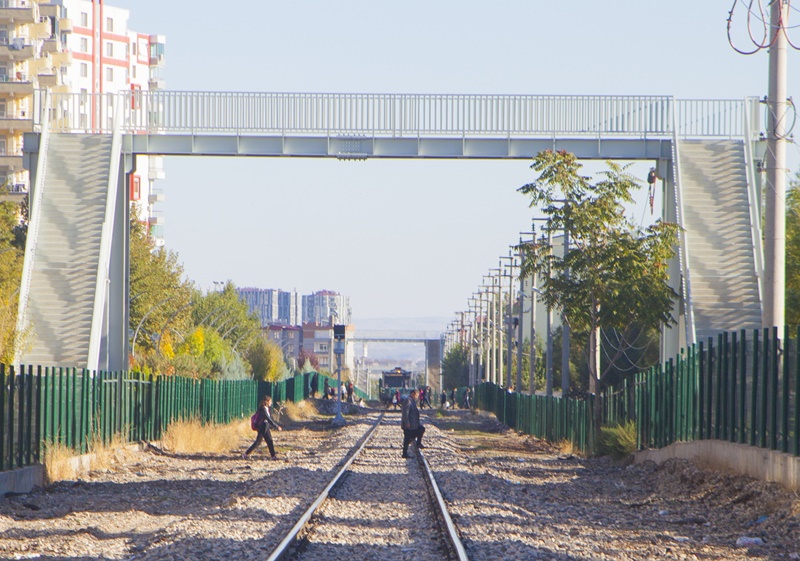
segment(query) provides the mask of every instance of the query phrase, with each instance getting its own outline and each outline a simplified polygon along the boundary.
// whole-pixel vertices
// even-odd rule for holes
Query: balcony
[[[38,19],[36,11],[36,6],[32,0],[0,0],[0,22],[8,22],[18,24],[27,24],[36,22]]]
[[[53,36],[53,30],[49,18],[45,17],[40,17],[40,21],[37,22],[30,26],[29,30],[29,34],[33,37],[37,39],[46,39]]]
[[[60,51],[56,52],[51,52],[50,55],[53,62],[52,66],[61,66],[68,65],[72,64],[73,58],[71,51]]]
[[[71,33],[73,30],[73,21],[69,18],[60,18],[58,21],[58,28],[59,32],[64,33]]]
[[[163,191],[154,191],[149,194],[148,200],[149,204],[153,204],[163,202],[165,201],[165,195]]]
[[[58,75],[54,74],[39,74],[37,77],[39,86],[44,87],[51,88],[59,84]]]
[[[33,95],[33,84],[28,79],[27,75],[22,73],[17,73],[13,76],[5,75],[0,74],[0,95],[16,96],[17,95],[24,96]]]
[[[148,222],[150,226],[163,226],[165,222],[163,212],[159,211],[153,211],[149,217]]]
[[[60,39],[56,38],[50,38],[43,41],[42,46],[41,53],[54,53],[58,52],[62,50],[61,45]]]
[[[149,163],[148,172],[149,179],[154,180],[165,179],[165,171],[163,165],[163,156],[148,156]]]
[[[33,120],[31,119],[6,117],[0,117],[0,131],[8,131],[12,133],[18,133],[33,132]]]
[[[22,154],[17,155],[9,154],[0,154],[0,167],[5,167],[8,171],[13,172],[21,171],[23,168],[23,158]]]
[[[33,59],[35,52],[33,45],[26,45],[13,39],[12,40],[0,39],[0,59],[14,61]]]

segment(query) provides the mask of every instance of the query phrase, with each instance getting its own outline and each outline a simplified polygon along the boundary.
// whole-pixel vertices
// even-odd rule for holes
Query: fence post
[[[778,449],[778,421],[779,397],[779,335],[777,326],[773,326],[772,349],[772,383],[771,383],[773,395],[772,400],[772,407],[770,419],[770,447],[773,451]]]
[[[698,412],[698,425],[699,439],[705,439],[709,436],[706,430],[705,419],[707,414],[706,403],[706,371],[705,367],[706,359],[706,353],[704,344],[701,340],[698,344],[698,399],[699,403]]]
[[[741,381],[740,402],[738,442],[742,444],[746,443],[746,425],[747,375],[746,367],[747,363],[747,343],[746,330],[742,329],[740,333],[740,340],[741,350],[740,357],[741,363],[740,367],[741,373]]]
[[[795,386],[794,419],[794,445],[793,450],[795,456],[800,456],[800,326],[798,326],[795,341],[795,363],[796,367],[795,378]]]
[[[25,393],[26,389],[25,382],[25,366],[21,365],[17,376],[18,380],[17,396],[18,418],[17,466],[21,468],[24,464],[24,451],[25,447],[24,428],[26,424],[25,399]]]
[[[758,410],[759,365],[759,352],[760,348],[759,341],[760,330],[755,328],[753,332],[752,371],[752,384],[751,407],[750,437],[749,441],[750,445],[755,446],[757,442]]]
[[[770,338],[769,328],[764,328],[763,334],[762,353],[762,381],[761,404],[761,408],[759,432],[760,448],[767,448],[767,430],[768,408],[768,395],[770,372],[769,366],[770,350],[769,336]]]
[[[39,462],[41,456],[40,452],[42,428],[41,419],[41,412],[42,402],[41,398],[42,370],[42,366],[37,364],[36,381],[34,385],[35,391],[35,420],[33,436],[33,455],[32,462]]]
[[[11,432],[11,427],[14,426],[6,423],[6,384],[7,383],[6,368],[6,364],[0,364],[0,430],[0,457],[0,471],[4,471],[6,468],[6,434]],[[6,429],[8,426],[8,432]]]
[[[781,451],[785,453],[789,453],[789,419],[790,411],[789,407],[790,399],[790,354],[789,327],[785,325],[784,328],[783,351],[781,356],[783,365],[783,380],[782,403],[782,428]]]
[[[736,403],[736,391],[738,376],[738,345],[737,334],[735,331],[730,334],[731,340],[729,358],[730,374],[728,408],[728,415],[729,419],[728,428],[728,440],[735,443],[737,440],[736,430],[738,426],[736,415],[737,410]]]

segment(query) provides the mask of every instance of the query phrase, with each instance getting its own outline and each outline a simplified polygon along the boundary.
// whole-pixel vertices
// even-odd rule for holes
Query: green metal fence
[[[787,328],[779,339],[777,328],[719,334],[717,339],[697,344],[661,366],[638,373],[619,384],[604,390],[601,396],[603,425],[610,426],[635,421],[637,430],[637,444],[640,449],[663,447],[678,441],[717,439],[750,445],[800,456],[800,361],[798,357],[799,328],[793,337]],[[553,441],[569,439],[581,450],[594,449],[593,401],[510,393],[495,385],[486,383],[476,387],[475,398],[476,407],[493,412],[507,425],[520,431]]]
[[[594,447],[593,414],[592,401],[586,400],[521,394],[507,391],[503,387],[490,383],[481,383],[475,389],[475,407],[495,413],[500,421],[515,430],[554,442],[569,440],[580,450],[589,451]]]
[[[696,345],[661,367],[637,374],[634,378],[604,392],[604,424],[613,424],[636,420],[639,448],[662,447],[677,441],[716,439],[756,446],[800,456],[800,362],[798,358],[799,329],[792,335],[787,328],[779,339],[777,328],[723,333],[717,337]]]
[[[28,367],[15,368],[0,364],[0,472],[41,462],[44,443],[58,442],[80,453],[86,453],[95,442],[109,443],[116,434],[129,441],[159,440],[170,423],[181,420],[199,419],[205,423],[224,423],[247,417],[254,411],[261,396],[270,394],[275,402],[300,401],[308,397],[310,375],[303,374],[275,383],[247,380],[219,380],[164,376],[152,377],[126,372],[94,372],[72,368]],[[326,376],[319,374],[318,379],[321,386]],[[359,389],[355,395],[366,396]]]

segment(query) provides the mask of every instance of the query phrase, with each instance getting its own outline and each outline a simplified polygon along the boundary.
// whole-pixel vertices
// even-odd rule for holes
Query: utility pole
[[[518,393],[522,393],[522,369],[523,347],[523,330],[524,304],[524,277],[522,273],[523,266],[522,241],[520,237],[519,247],[520,247],[518,256],[520,267],[519,283],[518,302],[519,315],[517,325],[517,368],[515,389]]]
[[[503,323],[506,333],[506,387],[512,387],[513,383],[513,355],[512,334],[513,326],[512,322],[513,310],[513,287],[514,269],[516,265],[511,248],[509,250],[509,255],[500,259],[508,259],[508,302],[506,318]]]
[[[765,221],[765,292],[764,313],[762,321],[763,327],[778,326],[778,333],[782,335],[785,318],[785,208],[786,186],[786,115],[787,111],[786,80],[786,67],[788,42],[785,27],[789,14],[789,0],[774,0],[771,5],[771,32],[775,36],[769,47],[769,85],[767,102],[769,110],[767,138],[767,173]]]
[[[778,334],[783,332],[785,321],[785,236],[786,162],[786,135],[792,131],[786,131],[787,108],[791,103],[786,94],[787,72],[787,47],[800,48],[789,42],[787,28],[792,0],[772,0],[768,4],[771,13],[767,16],[763,3],[742,5],[747,12],[746,22],[749,39],[754,48],[739,49],[734,43],[731,30],[737,3],[733,4],[728,17],[728,39],[732,48],[741,54],[750,55],[767,48],[769,52],[769,81],[766,102],[768,108],[766,170],[764,229],[764,269],[762,326],[766,328],[778,327]],[[763,36],[750,28],[752,22],[759,22],[757,26],[764,24]]]
[[[531,396],[535,395],[535,375],[536,353],[536,295],[537,291],[536,284],[536,276],[534,273],[531,278],[531,308],[530,331],[530,358],[529,373],[530,377],[529,382]]]
[[[547,307],[546,326],[547,335],[546,346],[546,386],[545,388],[547,396],[552,396],[553,386],[553,341],[552,326],[553,312],[552,308],[549,304]],[[552,248],[552,233],[549,222],[547,228],[547,239],[548,247]],[[550,270],[548,265],[548,279],[550,276]]]
[[[562,354],[561,379],[562,397],[566,397],[569,389],[570,381],[570,360],[571,332],[568,321],[565,308],[562,304],[561,318],[562,332]],[[564,260],[566,259],[569,252],[569,246],[570,242],[567,222],[566,220],[564,226],[563,249]],[[569,280],[570,274],[569,267],[565,271],[565,279]]]

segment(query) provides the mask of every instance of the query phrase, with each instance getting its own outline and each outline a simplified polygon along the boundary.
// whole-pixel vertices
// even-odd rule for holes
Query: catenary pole
[[[786,83],[787,41],[785,24],[788,20],[789,2],[775,0],[771,6],[771,33],[774,33],[774,39],[769,49],[769,76],[768,105],[769,109],[767,143],[767,183],[765,197],[765,297],[763,321],[763,327],[778,326],[778,333],[783,333],[785,290],[785,208],[786,186],[786,112],[787,106]]]

